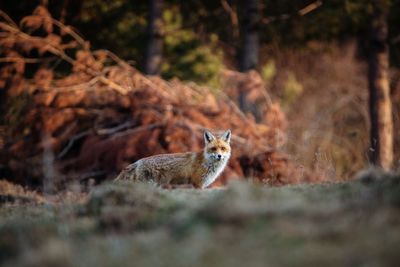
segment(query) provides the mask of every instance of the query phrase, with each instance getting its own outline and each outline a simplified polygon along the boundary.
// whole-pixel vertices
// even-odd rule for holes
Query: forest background
[[[371,55],[375,42],[373,35],[375,22],[383,19],[390,30],[383,38],[383,44],[387,48],[389,68],[387,80],[392,108],[393,131],[390,138],[394,140],[390,149],[395,152],[389,165],[393,168],[399,167],[400,127],[400,73],[398,68],[400,63],[400,7],[398,1],[335,0],[327,1],[238,1],[234,0],[208,1],[129,1],[125,0],[111,1],[90,0],[82,1],[16,1],[5,0],[0,3],[0,9],[15,21],[21,21],[21,25],[34,35],[47,36],[46,30],[34,29],[23,18],[30,15],[39,4],[45,7],[54,19],[65,25],[70,25],[77,35],[87,41],[82,45],[91,50],[106,49],[138,70],[148,75],[158,75],[164,80],[179,79],[185,84],[195,83],[208,88],[219,99],[219,91],[228,94],[247,117],[254,122],[269,125],[264,119],[263,110],[259,106],[261,101],[275,103],[279,108],[278,114],[285,116],[279,127],[282,132],[274,132],[274,141],[269,144],[275,149],[283,152],[297,165],[325,178],[316,180],[344,180],[354,177],[355,173],[375,162],[371,134],[376,126],[371,121],[368,78],[371,73]],[[240,88],[235,92],[226,91],[226,76],[247,73],[252,70],[259,72],[249,80],[261,79],[255,98]],[[72,69],[57,58],[50,58],[43,63],[26,65],[23,75],[29,81],[40,68],[52,69],[56,78],[66,77]],[[17,120],[20,108],[6,97],[9,85],[5,85],[2,91],[2,123],[5,128]],[[111,168],[113,175],[128,162],[137,158],[137,153]],[[30,51],[24,57],[45,57],[49,51],[40,52]],[[3,176],[7,176],[13,169],[10,162],[2,165]],[[57,152],[62,154],[71,143],[63,139]],[[252,176],[253,172],[242,173],[235,171],[229,174],[239,176],[246,174]],[[53,32],[63,36],[62,28]],[[239,164],[244,168],[244,159],[240,157]],[[82,152],[82,143],[74,149]],[[74,54],[78,50],[74,48],[67,53]],[[3,148],[12,148],[11,144],[5,144]],[[145,151],[140,157],[155,151]],[[99,174],[102,180],[108,175]]]
[[[400,6],[398,0],[281,0],[217,0],[213,1],[111,0],[0,0],[0,266],[9,266],[244,266],[397,266],[399,261],[400,227],[400,46]],[[219,135],[226,129],[232,129],[232,155],[223,173],[210,189],[164,188],[141,182],[112,180],[124,167],[140,158],[151,155],[199,150],[204,147],[203,132],[206,128]]]

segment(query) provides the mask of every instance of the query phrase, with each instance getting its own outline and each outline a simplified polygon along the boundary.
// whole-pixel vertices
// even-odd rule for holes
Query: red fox
[[[203,151],[199,152],[194,152],[167,154],[157,155],[141,159],[127,166],[118,176],[115,180],[120,180],[124,179],[144,181],[151,181],[163,186],[188,184],[198,188],[206,188],[214,182],[224,169],[228,161],[231,154],[231,149],[230,144],[231,134],[230,130],[225,131],[221,136],[216,137],[207,130],[204,133],[205,146]]]

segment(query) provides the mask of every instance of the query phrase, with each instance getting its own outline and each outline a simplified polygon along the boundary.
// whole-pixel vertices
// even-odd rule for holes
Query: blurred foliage
[[[165,39],[163,73],[164,78],[177,77],[186,80],[192,80],[202,83],[215,83],[215,78],[223,63],[234,61],[240,38],[237,34],[240,30],[232,19],[232,15],[240,16],[242,8],[239,0],[226,0],[233,13],[228,12],[222,1],[188,1],[184,2],[171,0],[164,2]],[[308,14],[300,15],[299,10],[316,1],[312,0],[284,0],[280,1],[260,0],[262,17],[259,27],[262,46],[276,44],[282,47],[307,47],[308,42],[317,40],[328,42],[362,38],[366,36],[373,2],[364,0],[337,0],[323,1],[323,5]],[[48,6],[54,17],[75,26],[86,39],[90,40],[94,48],[107,48],[126,60],[132,60],[140,70],[143,66],[147,40],[146,31],[149,8],[149,1],[108,0],[62,1],[48,0]],[[400,61],[398,41],[400,32],[400,0],[381,0],[382,4],[390,5],[389,21],[392,62],[397,65]],[[3,0],[0,4],[0,8],[17,20],[30,13],[40,1],[21,1]]]
[[[191,80],[200,83],[206,83],[209,85],[218,85],[218,75],[223,67],[223,54],[221,49],[217,48],[218,37],[211,33],[208,45],[202,44],[193,31],[182,29],[182,17],[179,12],[179,9],[175,9],[165,10],[163,14],[165,26],[164,55],[162,67],[162,73],[165,78],[170,78],[177,77],[184,80]]]
[[[276,75],[277,71],[275,62],[273,59],[269,59],[261,68],[261,72],[260,72],[263,79],[267,86],[272,82],[272,80]]]
[[[132,60],[136,66],[144,60],[144,52],[146,48],[146,33],[148,10],[147,1],[133,1],[121,0],[113,1],[92,0],[88,1],[83,1],[76,16],[70,18],[72,23],[93,45],[95,49],[101,48],[110,50],[126,60]]]
[[[293,72],[289,72],[287,76],[287,78],[283,85],[282,92],[281,103],[285,109],[286,108],[287,108],[302,94],[304,89],[303,86],[298,80]]]

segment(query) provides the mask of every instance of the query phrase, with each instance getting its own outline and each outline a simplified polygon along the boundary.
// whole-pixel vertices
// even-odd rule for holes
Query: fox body
[[[157,155],[141,159],[127,166],[118,176],[115,180],[124,179],[147,181],[151,181],[161,185],[190,184],[197,188],[206,188],[214,182],[224,169],[229,159],[231,152],[230,143],[231,131],[227,130],[221,136],[216,137],[208,131],[204,131],[204,136],[205,146],[203,151],[199,152],[194,152],[167,154]]]

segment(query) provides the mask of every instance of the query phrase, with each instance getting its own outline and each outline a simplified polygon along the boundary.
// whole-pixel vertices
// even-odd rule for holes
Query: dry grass
[[[360,175],[359,180],[351,183],[337,183],[318,185],[296,185],[274,188],[237,181],[231,184],[225,189],[195,190],[165,190],[146,184],[127,182],[107,184],[94,188],[88,202],[73,205],[69,203],[38,205],[26,204],[11,208],[7,206],[0,207],[0,265],[5,266],[123,266],[129,265],[142,266],[241,266],[248,264],[255,266],[358,266],[394,266],[399,260],[398,247],[400,243],[400,193],[400,174],[386,174],[373,169]]]
[[[0,206],[2,202],[3,203],[29,203],[27,202],[36,203],[43,203],[44,199],[41,195],[36,192],[24,189],[21,185],[18,185],[5,180],[0,180]]]
[[[366,64],[356,58],[355,44],[351,44],[339,46],[333,45],[311,44],[307,50],[285,51],[274,51],[277,73],[271,85],[275,95],[285,103],[287,96],[283,92],[287,86],[288,76],[293,75],[302,90],[294,94],[292,102],[286,106],[288,121],[288,140],[285,148],[297,162],[311,168],[331,180],[345,180],[353,177],[356,172],[368,165],[369,129],[368,100],[368,89],[366,73]]]

